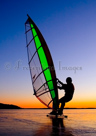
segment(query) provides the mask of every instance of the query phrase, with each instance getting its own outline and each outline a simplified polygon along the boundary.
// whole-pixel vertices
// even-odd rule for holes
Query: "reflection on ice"
[[[50,119],[50,118],[46,116],[49,112],[50,114],[50,110],[44,109],[29,109],[31,110],[25,109],[26,110],[19,109],[21,110],[0,110],[0,136],[2,135],[3,136],[43,136],[41,135],[48,136],[56,136],[54,135],[61,136],[82,136],[88,135],[86,136],[94,136],[96,133],[96,110],[88,109],[85,110],[75,109],[74,110],[70,109],[64,110],[65,115],[68,115],[68,118],[60,119]]]

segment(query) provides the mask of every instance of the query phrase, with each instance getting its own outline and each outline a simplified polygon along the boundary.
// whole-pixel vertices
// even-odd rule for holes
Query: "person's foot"
[[[58,113],[58,115],[62,115],[63,113],[63,112],[59,110]]]
[[[55,115],[56,115],[56,111],[53,111],[48,114]]]

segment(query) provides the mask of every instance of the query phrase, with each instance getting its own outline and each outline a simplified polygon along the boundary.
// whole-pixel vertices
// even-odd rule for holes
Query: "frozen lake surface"
[[[0,109],[0,136],[96,136],[96,109],[66,109],[64,110],[64,114],[68,116],[68,118],[60,119],[51,119],[45,115],[48,115],[46,114],[52,111],[48,109],[22,109],[12,110],[14,109],[8,110],[4,110]]]

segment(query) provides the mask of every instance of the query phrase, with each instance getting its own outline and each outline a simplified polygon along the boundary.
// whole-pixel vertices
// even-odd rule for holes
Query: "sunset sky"
[[[30,72],[28,68],[28,64],[26,44],[25,29],[25,24],[24,24],[27,19],[27,13],[32,18],[40,30],[43,35],[51,53],[54,63],[56,71],[56,75],[61,81],[65,83],[66,77],[70,76],[73,80],[73,84],[75,85],[75,91],[73,100],[66,104],[66,107],[83,108],[92,107],[96,108],[96,59],[96,0],[36,0],[1,0],[0,3],[0,103],[14,104],[19,106],[23,108],[44,108],[45,106],[38,101],[33,94],[32,84],[31,81]],[[64,90],[59,90],[59,97],[62,97],[64,94]]]

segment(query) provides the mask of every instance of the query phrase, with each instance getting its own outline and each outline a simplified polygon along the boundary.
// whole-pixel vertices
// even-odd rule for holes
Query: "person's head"
[[[66,80],[67,85],[68,84],[72,83],[72,78],[71,77],[67,77]]]

